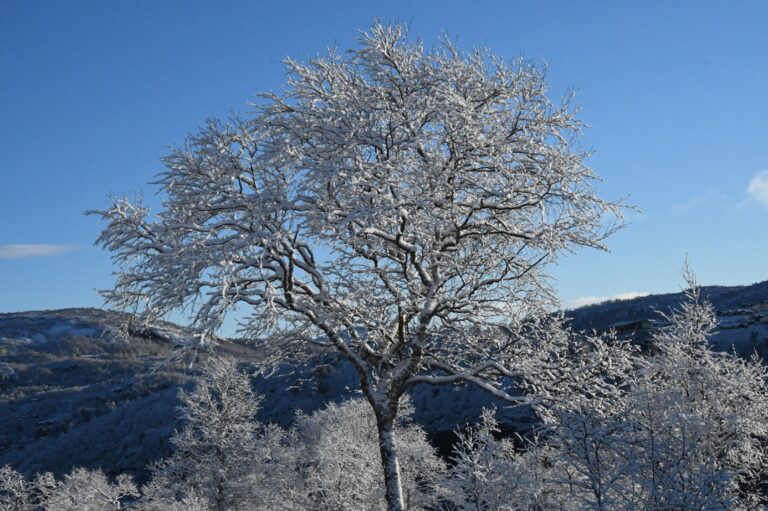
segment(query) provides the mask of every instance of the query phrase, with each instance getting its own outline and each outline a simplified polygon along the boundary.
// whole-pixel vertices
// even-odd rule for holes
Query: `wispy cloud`
[[[673,206],[673,209],[680,211],[689,211],[710,203],[727,201],[727,197],[724,193],[713,190],[707,192],[693,197],[684,202],[678,203]]]
[[[768,170],[764,170],[759,172],[753,176],[748,185],[747,191],[749,199],[750,200],[759,204],[765,207],[768,207]]]
[[[619,300],[627,300],[648,295],[650,293],[631,291],[629,292],[620,293],[612,296],[586,296],[577,298],[571,301],[570,308],[577,308],[589,305],[591,305],[608,301]]]
[[[12,259],[36,257],[48,257],[57,255],[79,249],[82,246],[71,244],[6,244],[0,246],[0,259]]]

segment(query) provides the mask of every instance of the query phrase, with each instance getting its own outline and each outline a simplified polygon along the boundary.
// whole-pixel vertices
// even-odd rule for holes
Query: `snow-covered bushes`
[[[568,394],[578,389],[554,395],[546,414],[550,423],[547,441],[520,451],[507,441],[494,439],[494,418],[486,413],[479,425],[460,434],[447,484],[449,489],[448,510],[591,510],[636,511],[655,509],[694,510],[761,509],[766,500],[759,487],[765,480],[766,444],[768,440],[768,393],[765,388],[767,368],[758,361],[741,359],[733,355],[710,351],[707,341],[715,325],[714,311],[700,296],[692,278],[687,304],[667,318],[671,325],[654,336],[655,355],[634,358],[636,368],[615,384],[615,391],[607,394]]]
[[[299,417],[294,428],[295,445],[301,450],[298,454],[306,463],[301,469],[302,483],[312,501],[311,509],[324,510],[386,509],[384,481],[381,465],[375,416],[369,405],[362,399],[354,399],[341,404],[331,404],[314,414]],[[437,503],[438,489],[445,467],[428,441],[424,432],[420,427],[410,422],[410,411],[407,402],[395,430],[395,441],[402,463],[403,496],[408,510],[430,509]]]
[[[39,509],[47,511],[109,511],[123,509],[122,504],[126,499],[136,498],[140,495],[131,477],[126,475],[120,475],[113,482],[109,481],[102,471],[79,468],[66,475],[62,480],[58,481],[49,473],[42,474],[33,480],[26,480],[22,475],[6,465],[0,469],[0,511],[35,511]]]
[[[140,495],[131,477],[127,475],[119,475],[114,482],[110,482],[102,471],[77,468],[67,475],[60,481],[53,481],[52,477],[48,477],[49,484],[40,492],[44,495],[40,505],[47,511],[109,511],[123,509],[122,504],[126,499],[138,498]]]
[[[299,415],[290,430],[260,424],[254,420],[260,400],[252,391],[249,376],[239,371],[232,360],[212,359],[206,363],[194,392],[181,394],[186,426],[172,438],[175,450],[172,456],[157,466],[154,480],[142,490],[145,495],[142,509],[151,510],[178,506],[186,499],[193,508],[202,500],[208,508],[218,510],[258,509],[283,511],[309,509],[338,511],[382,508],[386,506],[375,417],[369,405],[361,399],[331,405],[310,415]],[[444,466],[429,443],[423,430],[410,422],[406,413],[396,427],[396,443],[403,461],[403,491],[410,510],[426,509],[435,505]]]
[[[395,445],[399,455],[405,504],[410,510],[472,511],[593,510],[639,511],[653,509],[698,510],[759,510],[766,500],[761,493],[768,453],[768,393],[765,389],[766,369],[760,362],[711,351],[707,341],[715,325],[713,312],[692,284],[688,303],[667,318],[670,326],[656,334],[650,356],[594,339],[588,351],[576,351],[579,342],[553,326],[545,358],[531,361],[535,368],[552,368],[549,378],[530,390],[542,395],[540,441],[501,439],[493,413],[485,412],[477,425],[461,430],[448,466],[437,456],[421,428],[409,421],[410,404],[404,400],[395,431]],[[138,492],[131,479],[124,476],[110,482],[102,472],[76,469],[58,482],[49,473],[29,481],[7,466],[0,469],[0,511],[66,510],[107,511],[129,506],[141,511],[182,510],[344,511],[385,509],[386,498],[375,414],[363,399],[355,399],[297,417],[291,429],[257,423],[255,416],[261,399],[252,390],[250,377],[231,360],[213,359],[205,362],[195,390],[181,394],[185,427],[173,436],[174,454],[154,468],[154,478]],[[584,377],[586,371],[602,372],[598,381]]]
[[[31,511],[35,509],[35,501],[37,500],[36,489],[34,483],[24,479],[23,475],[12,469],[10,466],[6,465],[0,468],[0,511]]]

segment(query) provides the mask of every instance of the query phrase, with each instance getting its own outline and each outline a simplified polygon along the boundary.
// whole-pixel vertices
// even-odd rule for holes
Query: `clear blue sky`
[[[745,284],[768,279],[768,173],[768,107],[768,2],[592,2],[446,1],[334,2],[0,1],[0,312],[102,304],[94,289],[110,286],[112,270],[108,256],[92,245],[101,228],[97,218],[83,216],[83,210],[108,206],[108,193],[155,192],[148,183],[160,168],[159,158],[210,116],[226,116],[231,110],[242,110],[255,92],[279,88],[284,76],[280,60],[287,56],[302,59],[321,53],[330,45],[350,46],[358,29],[368,27],[374,18],[409,22],[413,32],[430,44],[445,30],[465,48],[482,45],[510,58],[520,55],[550,62],[548,75],[555,96],[575,88],[584,119],[592,128],[585,133],[585,144],[596,151],[589,164],[604,178],[600,194],[611,199],[625,195],[644,212],[630,215],[631,225],[610,240],[611,253],[584,251],[551,268],[565,306],[587,297],[607,297],[623,293],[675,291],[680,286],[679,269],[687,253],[703,284]]]

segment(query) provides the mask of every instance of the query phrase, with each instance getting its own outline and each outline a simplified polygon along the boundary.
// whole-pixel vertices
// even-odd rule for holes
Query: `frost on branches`
[[[386,507],[384,479],[379,455],[376,420],[370,406],[362,399],[351,400],[342,404],[332,404],[310,415],[300,414],[290,430],[258,424],[253,418],[260,399],[250,390],[250,376],[239,371],[233,360],[211,359],[207,363],[194,391],[182,394],[182,409],[186,418],[185,428],[173,437],[174,453],[155,467],[153,480],[143,488],[139,510],[150,511],[187,507],[191,509],[289,511],[308,509],[323,511],[356,511],[362,509],[382,509]],[[408,509],[419,510],[435,509],[440,495],[440,484],[445,471],[443,463],[429,443],[423,430],[408,421],[409,405],[396,425],[397,449],[405,463],[403,478],[404,499]]]
[[[386,509],[385,489],[378,445],[376,419],[369,405],[363,399],[354,399],[339,405],[332,404],[309,416],[300,416],[295,424],[293,445],[299,446],[298,458],[305,462],[299,472],[305,492],[310,498],[303,508],[321,511],[352,511],[362,509]],[[441,495],[441,483],[446,468],[427,439],[426,433],[417,425],[410,422],[410,406],[407,402],[395,427],[397,452],[403,462],[402,476],[403,498],[406,509],[417,511],[435,509]]]
[[[761,487],[766,476],[765,469],[768,441],[768,394],[765,389],[767,370],[761,361],[740,359],[733,354],[712,352],[707,341],[715,326],[715,316],[711,305],[702,299],[692,275],[686,270],[688,285],[687,300],[678,311],[666,317],[671,325],[657,334],[653,340],[656,354],[635,359],[637,367],[615,382],[615,392],[575,402],[564,395],[547,410],[553,433],[548,441],[555,455],[556,463],[549,463],[561,473],[550,478],[549,491],[569,503],[568,509],[637,511],[651,509],[759,509],[766,501]]]
[[[131,477],[127,475],[118,475],[113,482],[109,481],[101,470],[90,470],[83,468],[76,468],[58,482],[51,473],[38,474],[34,480],[26,480],[22,475],[7,465],[0,469],[0,511],[115,511],[124,509],[125,500],[137,499],[140,495]]]
[[[155,471],[155,477],[168,483],[155,489],[156,499],[160,499],[163,489],[168,499],[193,497],[187,490],[194,489],[215,511],[249,509],[251,488],[257,482],[251,469],[261,458],[260,442],[256,441],[261,426],[256,419],[260,398],[253,393],[249,376],[239,371],[234,360],[211,357],[203,363],[202,371],[193,392],[180,392],[181,409],[185,424],[184,428],[174,434],[171,440],[174,450],[173,455],[158,466]]]
[[[22,474],[14,470],[8,465],[4,465],[0,470],[0,511],[32,511],[36,508],[37,486],[32,482],[25,480]]]
[[[375,413],[390,510],[404,507],[394,429],[401,397],[413,384],[471,382],[511,402],[527,402],[527,398],[506,393],[499,378],[526,374],[525,363],[512,359],[509,333],[519,329],[518,319],[539,313],[555,300],[542,269],[559,254],[583,247],[600,247],[620,214],[619,205],[599,199],[592,187],[595,175],[584,163],[587,154],[578,147],[581,125],[567,99],[561,105],[549,101],[542,69],[521,60],[510,64],[483,50],[464,53],[447,41],[430,51],[408,38],[404,27],[377,24],[359,37],[358,47],[302,63],[286,60],[288,78],[282,93],[264,94],[250,117],[223,123],[212,121],[164,160],[166,169],[158,178],[165,197],[162,210],[154,216],[140,203],[121,198],[100,214],[108,224],[98,240],[121,267],[114,289],[105,294],[112,304],[153,317],[179,309],[192,311],[195,326],[209,337],[236,306],[250,310],[241,333],[260,342],[270,354],[268,362],[302,359],[327,349],[336,350],[356,367],[362,391]]]
[[[539,441],[520,446],[494,437],[495,419],[488,411],[479,424],[460,433],[447,479],[445,509],[452,511],[472,510],[495,511],[556,511],[743,510],[764,509],[767,499],[764,486],[768,448],[768,393],[766,389],[766,369],[763,362],[711,351],[708,341],[716,322],[712,306],[703,300],[690,273],[686,273],[690,288],[687,302],[666,318],[671,325],[654,337],[655,354],[644,356],[626,349],[624,372],[614,372],[613,390],[594,385],[585,392],[574,386],[561,386],[550,392],[546,407],[538,409],[549,426]]]

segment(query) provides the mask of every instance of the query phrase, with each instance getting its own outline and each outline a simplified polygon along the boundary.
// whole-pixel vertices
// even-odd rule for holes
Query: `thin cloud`
[[[765,207],[768,207],[768,169],[755,174],[748,184],[747,192],[750,200],[759,204]]]
[[[614,296],[589,296],[577,298],[571,301],[570,306],[573,309],[589,305],[592,305],[609,301],[620,300],[628,300],[649,295],[647,292],[641,292],[631,291],[612,295]]]
[[[711,190],[703,194],[691,198],[684,202],[676,204],[672,208],[678,211],[689,211],[714,202],[722,202],[727,200],[727,196],[723,193]]]
[[[68,244],[6,244],[0,246],[0,259],[14,259],[36,257],[50,257],[82,248],[78,245]]]

